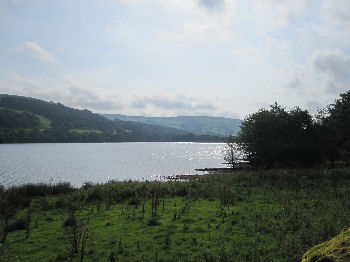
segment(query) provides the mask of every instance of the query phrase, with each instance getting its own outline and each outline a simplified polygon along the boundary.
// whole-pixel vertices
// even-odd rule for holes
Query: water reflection
[[[222,167],[224,144],[216,143],[102,143],[92,144],[26,144],[0,145],[0,183],[6,186],[16,185],[31,182],[51,182],[69,181],[74,185],[79,186],[88,181],[95,183],[101,183],[111,180],[152,180],[169,175],[196,174],[194,169],[209,167]]]

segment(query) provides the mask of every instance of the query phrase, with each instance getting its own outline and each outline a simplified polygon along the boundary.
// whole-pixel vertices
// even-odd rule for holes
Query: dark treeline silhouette
[[[105,132],[88,131],[78,132],[63,128],[50,128],[42,130],[38,129],[26,129],[0,128],[0,143],[68,143],[72,142],[74,143],[97,142],[222,142],[225,138],[206,135],[196,135],[189,133],[178,135],[169,133],[165,130],[154,128],[155,129],[146,126],[144,129],[139,128],[144,124],[140,124],[137,130],[127,132],[128,130],[120,132],[113,130]],[[132,122],[130,126],[135,125]]]
[[[328,164],[334,168],[335,162],[345,165],[349,165],[350,139],[350,90],[349,92],[340,95],[340,98],[323,110],[314,118],[310,114],[307,110],[302,110],[298,106],[288,111],[276,103],[271,106],[269,110],[263,109],[246,117],[242,125],[241,130],[236,140],[241,149],[244,151],[246,160],[255,168],[305,167],[314,166],[318,164]]]

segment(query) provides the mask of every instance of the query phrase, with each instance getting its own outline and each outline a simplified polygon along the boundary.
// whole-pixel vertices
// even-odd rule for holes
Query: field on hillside
[[[6,239],[0,246],[0,261],[202,261],[300,261],[302,256],[309,248],[338,234],[342,229],[350,224],[350,169],[321,170],[304,169],[300,170],[240,171],[225,175],[206,175],[197,180],[183,182],[170,181],[166,182],[111,182],[101,185],[93,185],[88,183],[80,189],[71,188],[69,184],[47,185],[28,185],[1,191],[2,211],[2,228],[7,228],[8,233]],[[10,215],[8,209],[13,211]]]

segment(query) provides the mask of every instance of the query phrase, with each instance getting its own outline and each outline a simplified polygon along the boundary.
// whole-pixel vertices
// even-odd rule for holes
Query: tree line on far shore
[[[236,137],[230,137],[227,142],[228,147],[226,152],[225,159],[232,168],[241,162],[246,161],[254,168],[272,168],[295,167],[312,167],[318,165],[327,165],[331,167],[342,165],[349,165],[350,161],[350,90],[345,93],[341,94],[339,98],[322,110],[314,117],[306,110],[296,107],[288,111],[284,108],[276,103],[270,106],[270,109],[262,109],[246,117],[242,124],[240,134]]]

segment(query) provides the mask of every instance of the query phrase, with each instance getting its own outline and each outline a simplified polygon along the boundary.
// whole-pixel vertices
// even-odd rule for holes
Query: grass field
[[[43,116],[36,114],[35,115],[39,118],[40,122],[40,127],[44,129],[49,128],[51,124],[51,121]]]
[[[70,132],[75,132],[80,134],[83,133],[96,133],[98,134],[103,132],[101,130],[85,129],[71,129]]]
[[[300,261],[303,254],[311,247],[336,235],[345,227],[350,225],[350,173],[349,169],[325,170],[310,170],[287,170],[238,172],[226,175],[204,176],[200,179],[186,182],[110,182],[103,185],[95,185],[87,184],[79,189],[73,189],[68,186],[31,185],[14,188],[2,192],[2,200],[14,193],[27,200],[17,201],[16,215],[9,219],[9,232],[6,241],[0,245],[0,261],[205,261]]]
[[[40,124],[40,128],[42,129],[46,129],[50,127],[51,121],[45,117],[38,114],[32,114],[39,118]],[[0,110],[4,110],[4,109],[13,111],[18,113],[22,113],[25,111],[21,110],[12,109],[1,107],[0,106]]]

